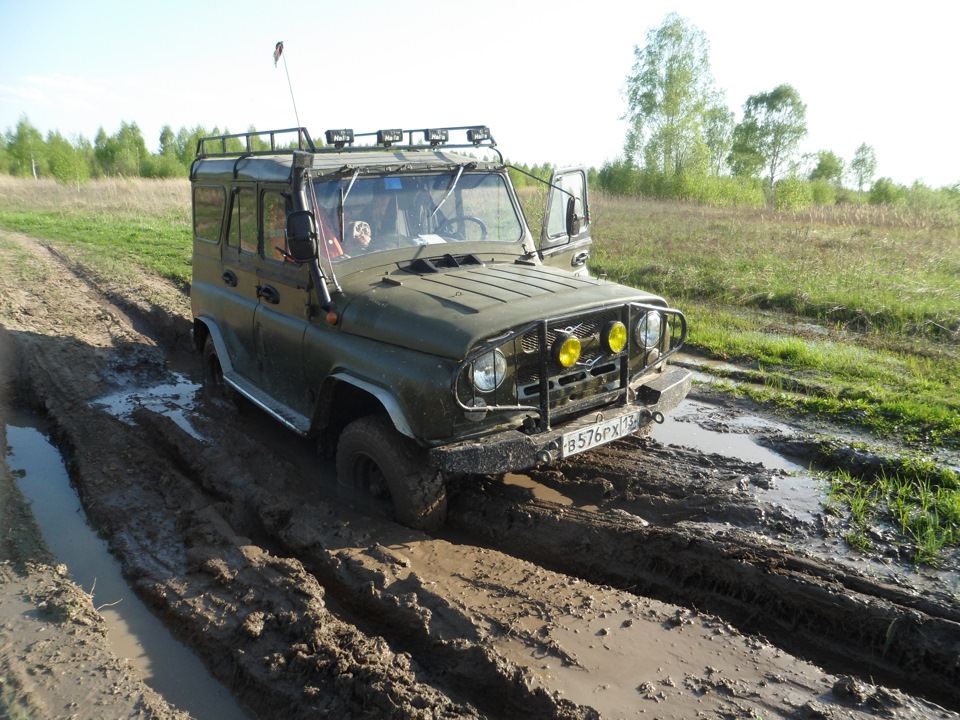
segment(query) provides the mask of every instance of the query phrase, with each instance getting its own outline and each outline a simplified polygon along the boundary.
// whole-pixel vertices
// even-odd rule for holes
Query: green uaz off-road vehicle
[[[398,521],[427,530],[442,523],[446,510],[445,480],[453,475],[515,472],[583,452],[648,427],[686,397],[691,374],[664,362],[682,344],[686,330],[684,315],[654,295],[588,275],[591,228],[585,171],[578,168],[556,173],[550,182],[540,236],[531,233],[505,164],[486,126],[356,134],[349,130],[327,131],[326,145],[318,148],[304,128],[202,138],[191,170],[194,237],[192,299],[195,344],[202,350],[206,382],[220,391],[238,393],[299,434],[316,437],[335,453],[340,482],[390,495]]]

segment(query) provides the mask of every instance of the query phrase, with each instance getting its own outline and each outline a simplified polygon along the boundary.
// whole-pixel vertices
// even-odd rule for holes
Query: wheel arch
[[[315,427],[331,430],[337,434],[352,421],[365,415],[384,413],[389,417],[396,430],[403,435],[416,440],[413,430],[397,398],[388,389],[340,370],[332,374],[324,381],[320,394],[314,418]]]
[[[194,346],[198,351],[202,351],[207,337],[212,338],[219,362],[224,373],[233,372],[232,364],[221,332],[215,321],[211,318],[202,316],[194,318],[192,334]]]

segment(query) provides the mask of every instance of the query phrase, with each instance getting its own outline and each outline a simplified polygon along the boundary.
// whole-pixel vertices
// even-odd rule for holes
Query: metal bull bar
[[[581,319],[591,311],[581,312],[535,321],[497,337],[468,355],[458,364],[453,375],[451,390],[457,406],[465,412],[529,412],[537,414],[537,432],[550,431],[552,416],[551,400],[556,397],[556,390],[551,395],[550,388],[551,347],[548,342],[549,329],[565,322]],[[606,359],[613,361],[621,359],[618,386],[611,390],[605,390],[562,405],[563,416],[575,414],[579,411],[612,404],[625,405],[628,401],[630,379],[645,374],[677,352],[684,345],[687,329],[685,315],[678,309],[640,303],[625,303],[620,308],[620,319],[628,329],[627,347],[619,353],[611,353]],[[539,404],[520,403],[518,384],[513,383],[512,404],[496,402],[480,405],[476,404],[481,394],[474,387],[471,398],[462,397],[461,387],[473,385],[468,378],[464,383],[464,376],[472,370],[473,365],[480,357],[517,341],[536,329],[538,338],[538,354]],[[631,374],[630,364],[633,336],[632,321],[648,312],[656,312],[666,316],[667,321],[660,344],[661,349],[666,341],[669,346],[651,362]],[[489,393],[495,400],[503,392],[498,388]],[[516,352],[509,356],[516,360]],[[507,378],[511,371],[508,363]],[[608,308],[595,308],[601,311]]]

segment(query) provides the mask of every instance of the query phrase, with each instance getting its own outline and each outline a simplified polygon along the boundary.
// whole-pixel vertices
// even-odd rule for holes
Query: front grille
[[[625,401],[629,380],[647,371],[681,347],[686,331],[686,324],[682,314],[677,310],[635,303],[626,305],[601,308],[573,315],[534,322],[472,353],[459,366],[454,381],[454,394],[461,409],[470,413],[483,406],[485,411],[532,410],[539,412],[541,427],[549,427],[551,419],[575,414],[620,400]],[[468,378],[472,362],[496,346],[508,360],[508,375],[496,391],[481,394],[473,388]],[[649,355],[635,342],[632,323],[647,311],[659,312],[666,316],[670,330],[658,349],[656,357]],[[559,336],[574,335],[581,342],[581,355],[575,366],[566,369],[553,359],[553,346]],[[604,346],[602,336],[606,327],[615,320],[623,321],[630,334],[626,347],[618,354],[612,353]]]
[[[541,390],[541,367],[545,367],[551,408],[555,409],[572,398],[584,397],[587,393],[614,389],[619,381],[623,356],[611,357],[609,351],[602,346],[601,333],[609,323],[619,318],[619,313],[611,308],[597,312],[551,322],[547,324],[546,345],[542,356],[540,350],[540,328],[534,328],[523,335],[519,344],[522,351],[516,358],[516,374],[519,397],[527,401],[538,401]],[[581,343],[581,358],[573,368],[564,368],[551,359],[551,349],[558,335],[574,335]],[[541,357],[547,360],[541,364]]]

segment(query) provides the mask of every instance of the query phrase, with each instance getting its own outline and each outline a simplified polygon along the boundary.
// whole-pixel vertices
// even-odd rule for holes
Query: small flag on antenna
[[[274,63],[276,68],[277,63],[281,56],[283,51],[283,42],[279,40],[276,44],[273,54]]]

